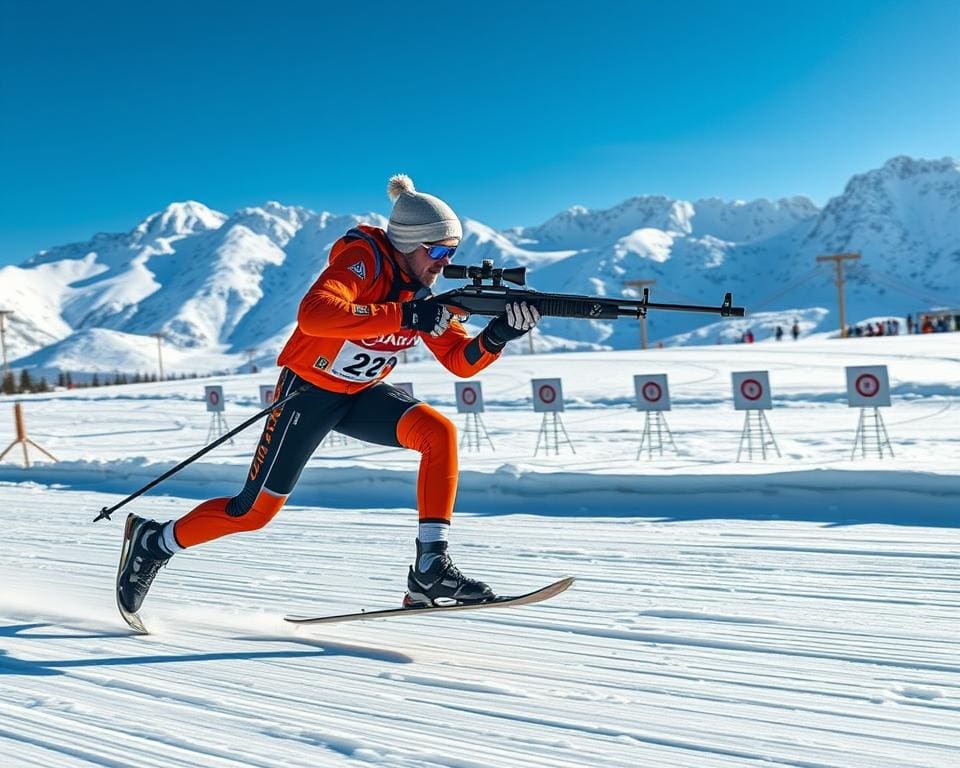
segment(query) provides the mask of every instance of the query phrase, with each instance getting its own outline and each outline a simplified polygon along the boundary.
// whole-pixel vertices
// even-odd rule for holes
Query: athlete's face
[[[405,255],[409,272],[421,282],[425,287],[432,287],[440,276],[443,268],[451,262],[453,257],[449,255],[437,260],[431,258],[426,245],[421,245],[414,251]],[[460,242],[456,237],[430,244],[435,245],[457,246]]]

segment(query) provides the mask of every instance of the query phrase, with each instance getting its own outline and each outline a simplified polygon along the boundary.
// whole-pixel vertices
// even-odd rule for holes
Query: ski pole
[[[154,487],[224,442],[245,429],[261,418],[307,390],[310,385],[304,384],[289,394],[258,413],[205,447],[138,490],[128,496],[112,507],[103,507],[93,522],[105,518],[109,520],[111,515],[120,508]]]

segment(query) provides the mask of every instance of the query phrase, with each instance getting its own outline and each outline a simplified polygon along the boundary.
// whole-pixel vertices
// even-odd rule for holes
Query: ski
[[[574,577],[566,577],[540,589],[518,596],[499,597],[487,602],[387,609],[318,617],[308,617],[288,616],[284,617],[285,621],[298,625],[327,624],[429,614],[434,613],[512,607],[537,603],[551,598],[567,590],[575,581]]]
[[[127,611],[120,601],[120,577],[125,564],[128,557],[131,546],[131,520],[129,516],[125,527],[123,544],[119,561],[115,587],[117,606],[119,613],[127,625],[132,629],[139,634],[149,634],[142,620],[138,614]]]

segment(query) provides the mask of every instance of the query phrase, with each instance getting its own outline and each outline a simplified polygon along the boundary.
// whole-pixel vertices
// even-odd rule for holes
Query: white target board
[[[884,364],[880,366],[854,366],[846,367],[848,406],[861,408],[882,407],[891,407],[891,401],[887,368]]]
[[[732,372],[734,403],[736,410],[767,410],[772,409],[772,401],[768,371],[752,371],[748,372]]]
[[[261,408],[266,408],[272,405],[275,400],[276,387],[272,385],[259,385],[259,391]]]
[[[206,410],[209,412],[222,412],[225,410],[224,403],[223,388],[219,385],[208,385],[204,387],[204,396],[206,404]]]
[[[405,392],[412,397],[414,397],[413,386],[412,382],[400,382],[396,383],[393,383],[393,386]]]
[[[536,379],[531,380],[533,395],[534,412],[555,412],[564,411],[564,406],[561,379],[556,378]]]
[[[667,378],[666,374],[651,374],[647,375],[635,375],[634,380],[636,396],[636,407],[638,411],[667,411],[671,410]]]
[[[458,413],[480,413],[484,412],[484,408],[481,384],[479,381],[470,381],[468,382],[455,382],[455,388],[457,407]]]

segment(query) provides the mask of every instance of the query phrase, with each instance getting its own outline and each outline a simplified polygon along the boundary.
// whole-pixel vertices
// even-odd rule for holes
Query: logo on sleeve
[[[329,364],[329,360],[325,357],[321,357],[315,362],[315,367],[321,370],[325,370]]]
[[[369,305],[354,305],[353,310],[354,315],[371,315],[371,309]]]
[[[352,271],[361,279],[365,279],[366,273],[365,267],[362,260],[348,267]]]

